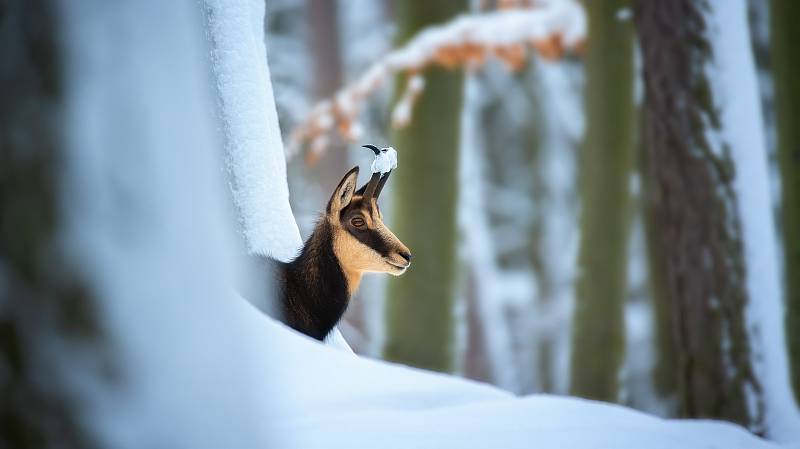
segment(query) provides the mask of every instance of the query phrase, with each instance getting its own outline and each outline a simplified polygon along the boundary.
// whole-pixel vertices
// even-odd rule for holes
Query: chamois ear
[[[356,166],[347,173],[340,182],[332,195],[327,206],[326,211],[328,214],[340,211],[349,205],[351,201],[356,188],[357,179],[360,167]]]

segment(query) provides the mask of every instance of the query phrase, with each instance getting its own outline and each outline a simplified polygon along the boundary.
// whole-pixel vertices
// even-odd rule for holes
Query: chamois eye
[[[359,217],[355,217],[351,219],[351,224],[356,227],[363,227],[365,224],[365,222],[363,218]]]

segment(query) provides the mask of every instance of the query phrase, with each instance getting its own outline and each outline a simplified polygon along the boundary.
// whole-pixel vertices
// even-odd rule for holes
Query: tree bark
[[[59,176],[64,156],[62,145],[63,139],[60,116],[63,97],[56,6],[47,0],[14,0],[0,4],[0,39],[4,44],[0,75],[0,219],[0,395],[0,438],[9,447],[20,448],[93,447],[97,444],[80,422],[81,402],[66,386],[62,365],[54,359],[69,360],[69,355],[53,358],[54,352],[77,345],[84,351],[97,351],[96,344],[102,342],[92,296],[66,260],[60,236],[64,206],[59,204]]]
[[[777,118],[777,141],[781,180],[781,202],[786,312],[786,333],[792,382],[796,399],[800,402],[800,275],[800,203],[800,129],[797,125],[797,119],[800,115],[800,53],[795,46],[800,40],[800,29],[796,22],[800,17],[800,3],[789,0],[772,0],[771,5],[771,41],[774,90]]]
[[[647,146],[644,140],[644,127],[640,125],[641,130],[638,143],[639,163],[639,171],[642,182],[642,210],[648,266],[648,286],[653,314],[653,326],[655,354],[655,360],[652,370],[652,380],[656,391],[666,403],[673,402],[677,389],[677,379],[674,373],[678,362],[673,333],[671,313],[665,277],[665,260],[660,241],[662,230],[661,224],[658,220],[658,211],[656,207],[656,181],[650,176]],[[668,410],[669,414],[674,414],[674,410]],[[647,122],[643,119],[642,124]]]
[[[627,0],[585,2],[589,19],[588,47],[585,60],[587,80],[585,106],[587,125],[580,166],[581,236],[573,329],[570,394],[598,400],[616,401],[618,389],[618,374],[624,354],[624,305],[627,287],[627,248],[631,208],[630,179],[633,173],[634,148],[633,143],[633,31],[630,23],[617,20],[617,12],[629,4]]]
[[[393,230],[413,252],[414,262],[408,273],[389,282],[387,305],[387,331],[385,353],[387,359],[440,371],[452,370],[453,310],[456,229],[455,216],[460,114],[462,102],[463,78],[462,73],[433,68],[425,71],[426,88],[415,107],[411,125],[392,134],[392,143],[399,151],[400,167],[392,176],[389,188],[394,190]],[[427,26],[446,21],[459,12],[466,10],[466,0],[442,2],[399,2],[396,6],[399,40],[401,44]],[[403,75],[397,85],[398,96],[406,81]]]
[[[683,416],[727,419],[758,430],[761,420],[760,385],[753,371],[750,346],[745,319],[745,309],[748,301],[737,199],[733,191],[734,167],[727,145],[713,142],[707,137],[721,128],[706,70],[713,50],[706,35],[705,2],[701,0],[677,0],[666,2],[636,0],[634,10],[635,23],[643,55],[648,171],[655,184],[652,198],[655,218],[659,225],[658,246],[663,256],[667,306],[670,311],[672,334],[678,354],[678,365],[674,367],[680,411]]]

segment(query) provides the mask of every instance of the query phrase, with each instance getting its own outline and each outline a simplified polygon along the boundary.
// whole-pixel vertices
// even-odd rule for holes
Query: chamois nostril
[[[412,259],[412,255],[410,253],[400,252],[399,251],[399,255],[408,262],[410,263]]]

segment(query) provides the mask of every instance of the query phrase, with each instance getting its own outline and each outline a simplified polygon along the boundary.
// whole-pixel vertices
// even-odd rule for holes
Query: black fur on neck
[[[283,321],[291,327],[318,340],[325,338],[342,317],[349,303],[349,292],[346,278],[333,249],[333,231],[327,220],[323,217],[318,222],[312,234],[305,243],[299,256],[289,263],[279,262],[279,297],[282,303]]]

